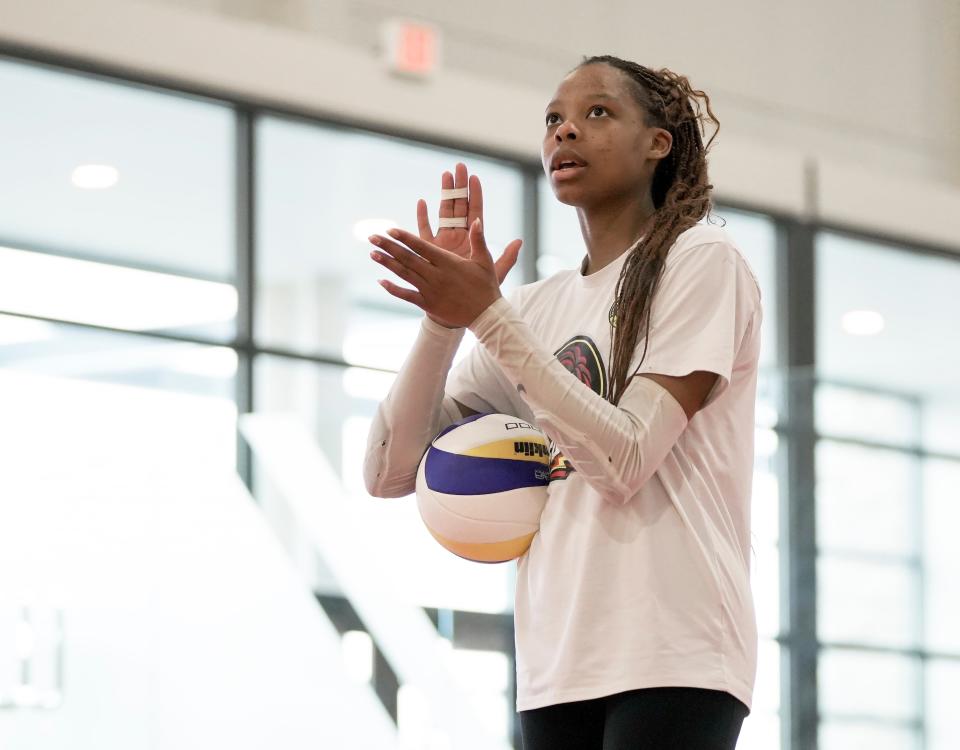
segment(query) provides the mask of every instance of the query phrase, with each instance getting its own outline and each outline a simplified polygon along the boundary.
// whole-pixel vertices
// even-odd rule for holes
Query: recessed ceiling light
[[[844,314],[842,320],[842,327],[845,332],[852,335],[863,336],[877,335],[884,330],[885,324],[884,318],[880,313],[869,310],[852,310]]]
[[[104,189],[112,187],[118,182],[119,174],[117,169],[108,165],[88,164],[76,167],[71,176],[72,183],[78,188],[87,189]]]

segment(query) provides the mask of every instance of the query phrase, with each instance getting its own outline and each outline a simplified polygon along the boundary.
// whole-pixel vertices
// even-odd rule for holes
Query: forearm
[[[681,407],[666,390],[648,378],[635,378],[625,392],[619,406],[615,406],[589,388],[538,342],[530,328],[508,301],[501,298],[471,323],[470,328],[495,360],[529,406],[539,427],[558,445],[574,467],[598,493],[611,502],[622,503],[633,497],[660,465],[688,423]]]
[[[444,396],[444,386],[454,357],[466,329],[447,329],[424,317],[415,342],[386,397],[378,406],[368,434],[363,470],[366,489],[371,495],[379,497],[399,497],[413,492],[420,459],[433,437],[442,429],[460,418],[460,413],[452,399]]]

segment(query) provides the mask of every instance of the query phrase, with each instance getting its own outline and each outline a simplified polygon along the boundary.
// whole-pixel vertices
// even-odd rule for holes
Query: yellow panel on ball
[[[446,549],[463,558],[473,561],[491,563],[503,562],[518,558],[528,549],[536,532],[502,542],[473,543],[465,542],[458,542],[444,537],[427,527],[432,536]]]

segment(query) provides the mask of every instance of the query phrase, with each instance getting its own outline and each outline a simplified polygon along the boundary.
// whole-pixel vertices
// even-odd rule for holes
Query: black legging
[[[523,750],[734,750],[743,721],[750,711],[743,703],[724,691],[684,687],[660,687],[628,691],[596,699],[558,704],[519,712],[523,741]]]

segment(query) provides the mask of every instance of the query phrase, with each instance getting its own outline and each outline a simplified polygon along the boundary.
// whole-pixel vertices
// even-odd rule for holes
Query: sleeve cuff
[[[506,319],[513,310],[513,307],[506,297],[501,296],[470,323],[468,327],[478,340],[482,343],[487,336],[502,320]]]
[[[425,315],[422,319],[421,323],[421,327],[426,333],[452,341],[462,337],[466,329],[462,327],[450,328],[437,323]]]

